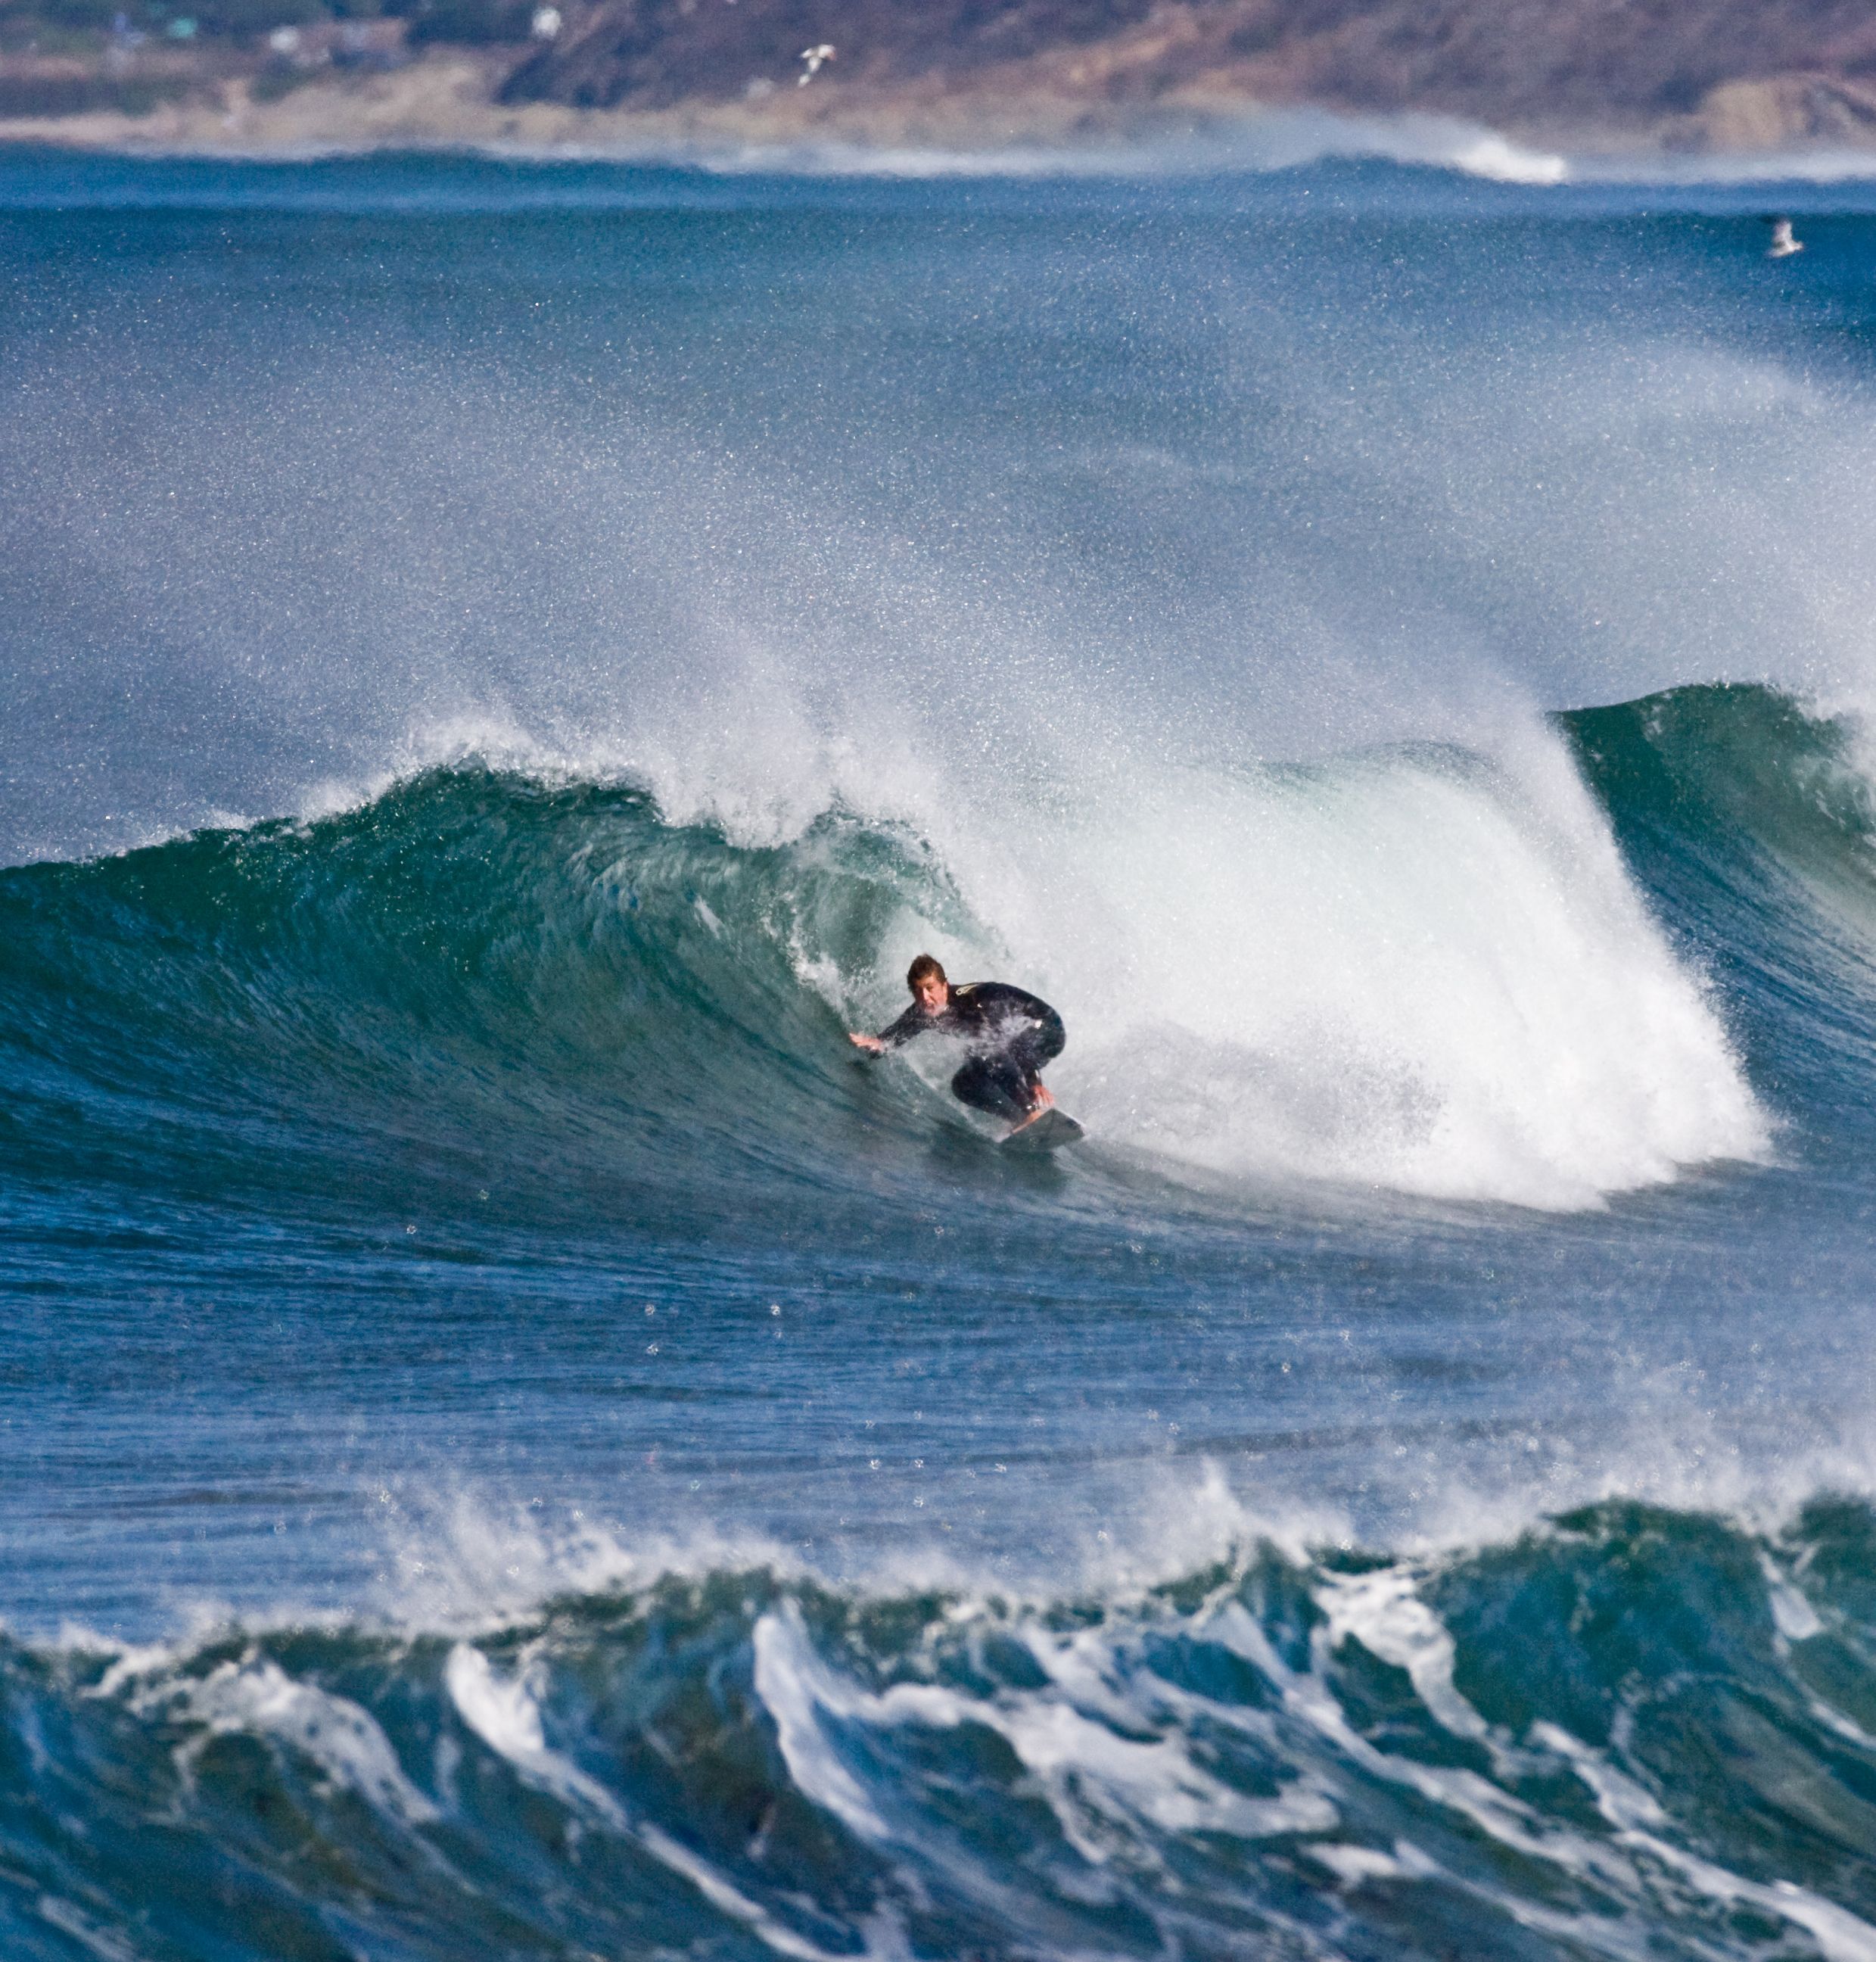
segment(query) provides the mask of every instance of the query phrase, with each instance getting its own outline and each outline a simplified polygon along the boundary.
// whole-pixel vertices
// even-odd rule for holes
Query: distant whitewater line
[[[1042,102],[974,125],[968,118],[939,123],[914,112],[801,128],[731,107],[676,113],[582,111],[538,106],[502,111],[448,94],[437,103],[400,101],[397,113],[374,116],[369,100],[314,87],[272,104],[244,103],[227,113],[174,105],[137,118],[104,113],[0,120],[0,141],[164,155],[301,161],[382,150],[459,150],[530,161],[672,164],[713,171],[900,177],[1190,175],[1226,171],[1280,171],[1335,158],[1370,158],[1452,170],[1493,181],[1539,186],[1565,182],[1572,167],[1561,152],[1525,144],[1485,126],[1440,115],[1354,116],[1329,110],[1207,101],[1143,117],[1061,116],[1062,105]],[[983,128],[1008,133],[985,141]]]
[[[806,136],[645,127],[658,119],[593,114],[554,133],[515,134],[512,117],[486,129],[479,117],[435,127],[402,121],[378,129],[308,126],[302,118],[276,128],[266,114],[197,127],[193,120],[88,116],[0,123],[0,146],[49,145],[154,159],[213,159],[255,165],[306,164],[379,154],[458,153],[526,165],[589,164],[698,171],[710,174],[918,181],[1150,180],[1226,174],[1273,174],[1334,161],[1383,163],[1523,187],[1847,184],[1876,180],[1876,150],[1836,145],[1680,153],[1643,146],[1534,145],[1485,126],[1440,117],[1353,117],[1325,110],[1271,110],[1208,118],[1199,129],[980,143],[969,139],[906,141],[841,135]],[[164,203],[161,190],[120,191],[118,202]],[[591,186],[567,201],[589,205],[605,200]],[[559,200],[543,185],[526,202],[549,206]],[[0,189],[0,206],[20,200]]]

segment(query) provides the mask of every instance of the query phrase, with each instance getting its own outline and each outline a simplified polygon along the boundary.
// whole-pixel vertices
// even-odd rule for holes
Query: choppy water
[[[881,182],[453,159],[218,165],[19,156],[2,161],[0,860],[0,1934],[21,1957],[1876,1957],[1876,1610],[1871,1590],[1876,804],[1868,734],[1875,194],[1867,187],[1517,188],[1380,163],[1154,181]],[[920,948],[1056,1002],[1070,1040],[1050,1079],[1090,1139],[1054,1162],[1010,1163],[944,1094],[945,1058],[857,1063],[843,1032],[889,1019]],[[1776,197],[1810,249],[1769,265],[1759,212]]]

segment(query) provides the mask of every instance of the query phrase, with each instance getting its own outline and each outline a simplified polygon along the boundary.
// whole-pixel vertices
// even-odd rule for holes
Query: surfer
[[[923,953],[911,963],[906,978],[914,1000],[904,1013],[879,1034],[851,1034],[849,1040],[869,1053],[883,1053],[926,1034],[961,1037],[971,1050],[969,1057],[952,1078],[950,1088],[960,1101],[1010,1123],[1012,1136],[1054,1107],[1054,1097],[1041,1081],[1040,1067],[1061,1053],[1065,1044],[1064,1027],[1058,1011],[1032,994],[1006,983],[983,983],[952,986],[935,957]]]

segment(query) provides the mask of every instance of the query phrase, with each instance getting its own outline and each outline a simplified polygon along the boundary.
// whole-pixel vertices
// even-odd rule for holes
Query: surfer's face
[[[927,975],[920,977],[913,990],[916,1002],[927,1014],[936,1014],[947,1005],[949,991],[947,983],[938,976]]]

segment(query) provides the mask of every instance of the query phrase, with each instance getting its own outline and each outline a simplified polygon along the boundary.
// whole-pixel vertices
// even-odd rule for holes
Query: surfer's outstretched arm
[[[879,1054],[895,1048],[924,1032],[931,1018],[916,1004],[885,1029],[876,1034],[850,1033],[849,1040],[868,1053]]]

